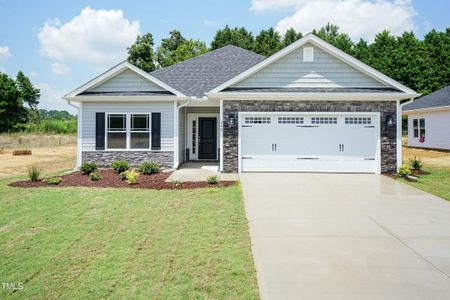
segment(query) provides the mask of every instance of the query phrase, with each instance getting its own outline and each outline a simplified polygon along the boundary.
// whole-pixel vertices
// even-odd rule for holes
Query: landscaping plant
[[[140,165],[139,170],[139,172],[145,175],[147,175],[156,174],[160,172],[160,165],[156,163],[151,161],[152,162],[146,162]]]
[[[125,180],[126,178],[127,171],[125,171],[120,173],[119,172],[119,177],[121,180]]]
[[[409,166],[410,165],[404,164],[402,164],[399,169],[398,174],[399,177],[406,178],[409,176],[411,176],[411,170]]]
[[[97,168],[97,167],[96,163],[92,162],[93,163],[87,162],[83,162],[80,168],[83,174],[88,175],[95,171]]]
[[[120,173],[119,174],[128,170],[129,169],[129,165],[126,161],[120,160],[116,160],[118,161],[114,161],[111,165],[112,168],[118,172],[116,173]]]
[[[140,174],[133,170],[128,170],[124,173],[126,174],[126,179],[129,185],[130,184],[136,184],[139,175]]]
[[[219,179],[217,175],[213,175],[215,176],[209,176],[207,179],[207,183],[212,185],[214,184],[218,184]]]
[[[62,182],[62,178],[60,177],[51,177],[47,179],[46,178],[45,182],[50,185],[57,185],[61,183]]]
[[[101,175],[96,171],[95,171],[91,173],[90,172],[89,176],[92,182],[93,181],[97,181],[101,179]]]
[[[177,189],[177,188],[181,188],[182,186],[182,182],[180,180],[176,179],[175,179],[171,181],[173,187]]]
[[[412,169],[419,171],[421,171],[423,167],[423,163],[419,157],[418,159],[415,155],[413,159],[410,158],[409,160],[409,164]]]
[[[41,171],[39,167],[37,165],[33,164],[27,168],[28,174],[29,177],[31,181],[38,181]]]

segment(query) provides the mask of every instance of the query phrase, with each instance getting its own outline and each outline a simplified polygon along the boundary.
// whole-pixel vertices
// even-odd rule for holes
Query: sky
[[[130,0],[126,1],[108,0],[86,1],[50,1],[0,0],[0,71],[14,77],[20,69],[29,77],[33,84],[41,89],[40,108],[69,110],[72,114],[77,112],[60,98],[126,58],[127,54],[126,48],[134,42],[137,35],[149,32],[153,34],[156,45],[173,29],[179,29],[185,37],[203,40],[209,44],[216,31],[227,24],[231,26],[243,26],[257,34],[260,30],[273,27],[282,34],[287,28],[292,27],[305,34],[330,22],[337,25],[355,41],[361,38],[371,41],[378,32],[386,29],[397,35],[405,31],[414,31],[420,39],[433,28],[440,31],[450,26],[448,15],[450,8],[450,0],[252,0],[176,1],[172,0],[158,1]]]

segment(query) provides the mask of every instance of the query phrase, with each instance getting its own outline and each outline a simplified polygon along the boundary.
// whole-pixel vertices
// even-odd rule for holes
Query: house
[[[403,106],[403,114],[408,117],[408,146],[413,147],[429,148],[450,150],[450,85],[444,88],[422,97]]]
[[[234,46],[227,46],[148,74],[124,61],[66,95],[63,99],[78,107],[78,166],[84,161],[94,161],[99,165],[109,165],[113,160],[122,159],[136,165],[144,161],[155,161],[168,168],[177,168],[183,161],[207,160],[218,161],[222,172],[302,172],[363,172],[370,173],[395,172],[401,160],[401,100],[419,96],[416,92],[377,71],[313,35],[309,34],[268,58]]]

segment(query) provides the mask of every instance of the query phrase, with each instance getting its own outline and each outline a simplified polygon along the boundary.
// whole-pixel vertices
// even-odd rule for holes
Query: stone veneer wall
[[[123,160],[128,162],[131,166],[136,167],[144,162],[153,161],[159,164],[164,168],[173,168],[174,160],[174,151],[82,151],[82,162],[94,162],[100,167],[109,167],[113,161],[118,160]]]
[[[396,125],[396,101],[273,101],[259,100],[255,101],[223,100],[223,166],[224,172],[238,172],[238,124],[230,125],[229,118],[232,117],[238,120],[238,112],[341,112],[380,112],[381,128],[380,127],[381,141],[381,173],[391,173],[396,172],[397,156]],[[394,125],[389,126],[386,124],[388,116],[394,120]]]

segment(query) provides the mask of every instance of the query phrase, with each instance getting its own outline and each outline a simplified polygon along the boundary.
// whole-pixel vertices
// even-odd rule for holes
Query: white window
[[[130,149],[150,149],[150,114],[107,114],[107,129],[106,127],[107,135],[107,149],[119,149],[123,150]]]
[[[423,118],[419,119],[413,119],[413,136],[414,138],[418,138],[425,139],[426,133],[425,124],[425,119]]]
[[[304,120],[303,117],[291,116],[284,116],[282,117],[278,117],[278,124],[303,124]]]
[[[345,117],[345,124],[371,124],[371,118],[369,117]]]
[[[303,62],[314,62],[314,48],[312,47],[303,47]]]
[[[270,124],[271,122],[271,118],[269,117],[245,117],[244,121],[246,125],[247,124]]]
[[[337,117],[312,117],[311,119],[311,123],[314,124],[337,124]]]
[[[110,149],[127,149],[127,133],[126,118],[126,114],[109,114],[107,121],[107,147]]]
[[[130,149],[149,149],[150,143],[150,135],[149,118],[149,114],[131,114],[131,119],[130,142]]]

